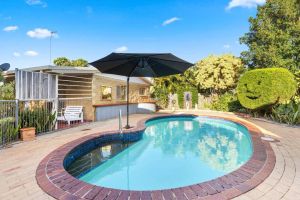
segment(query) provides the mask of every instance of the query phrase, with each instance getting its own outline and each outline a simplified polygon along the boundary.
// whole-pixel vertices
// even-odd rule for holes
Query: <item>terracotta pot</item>
[[[34,127],[30,127],[28,128],[24,128],[20,129],[21,140],[24,141],[30,141],[35,140],[35,136],[36,138],[35,134],[36,130]]]

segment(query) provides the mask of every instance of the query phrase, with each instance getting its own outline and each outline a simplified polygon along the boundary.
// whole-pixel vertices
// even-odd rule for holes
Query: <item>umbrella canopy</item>
[[[125,128],[129,128],[128,118],[129,118],[128,106],[129,100],[128,96],[129,92],[129,77],[159,77],[177,74],[182,73],[194,64],[190,63],[177,57],[172,54],[168,53],[112,53],[107,56],[91,63],[89,63],[100,71],[100,72],[105,73],[126,76],[127,78],[127,124]]]
[[[192,64],[173,55],[169,53],[163,54],[155,54],[153,53],[149,54],[127,53],[112,53],[107,56],[91,63],[90,64],[95,67],[101,72],[104,73],[120,75],[130,77],[160,77],[165,76],[182,73],[189,68]]]

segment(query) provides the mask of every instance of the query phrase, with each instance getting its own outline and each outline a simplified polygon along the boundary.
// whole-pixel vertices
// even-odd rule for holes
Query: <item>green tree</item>
[[[0,69],[0,85],[2,81],[3,83],[4,78],[2,74],[2,71]]]
[[[15,99],[15,83],[13,82],[9,83],[6,83],[2,85],[0,85],[0,100],[11,100]]]
[[[226,55],[216,56],[212,55],[196,63],[196,69],[194,69],[196,74],[196,79],[194,80],[198,85],[201,89],[209,89],[213,93],[220,93],[225,92],[236,87],[239,78],[241,74],[245,69],[240,59],[234,56],[229,54],[224,54]]]
[[[256,17],[250,17],[249,21],[250,23],[250,31],[240,38],[240,42],[248,46],[249,50],[241,53],[242,61],[250,68],[256,68],[279,67],[287,68],[293,72],[300,68],[300,0],[271,0],[266,2],[266,4],[258,7],[258,11]]]
[[[86,67],[88,64],[89,63],[85,60],[81,58],[79,59],[78,59],[71,61],[71,66],[82,67]]]
[[[64,57],[59,57],[54,60],[54,64],[58,66],[71,66],[71,62],[68,58]]]
[[[82,67],[86,67],[88,65],[88,61],[85,60],[81,58],[75,60],[71,60],[65,57],[59,57],[54,60],[54,64],[58,66],[65,66]]]

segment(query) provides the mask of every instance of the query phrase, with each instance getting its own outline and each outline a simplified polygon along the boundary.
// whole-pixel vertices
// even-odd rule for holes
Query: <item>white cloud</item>
[[[8,26],[4,28],[3,31],[10,32],[10,31],[14,31],[18,29],[18,26]]]
[[[38,52],[31,50],[24,52],[24,55],[34,57],[32,56],[37,56],[38,54]]]
[[[128,51],[128,47],[126,46],[122,46],[117,48],[116,47],[115,52],[120,53],[120,52],[124,52]]]
[[[26,0],[26,3],[31,6],[35,6],[38,5],[43,7],[47,7],[47,3],[41,0]]]
[[[20,57],[22,55],[18,52],[14,52],[13,55],[15,57]]]
[[[163,26],[165,26],[180,20],[181,19],[177,17],[173,17],[173,18],[168,19],[163,22],[162,25]]]
[[[41,39],[46,38],[51,36],[51,31],[47,29],[39,28],[37,28],[33,30],[27,32],[27,35],[32,38],[36,38]],[[53,35],[54,37],[58,37],[58,36],[55,32]]]
[[[241,7],[252,8],[257,6],[258,5],[262,5],[267,1],[265,0],[231,0],[226,8],[228,10],[229,10],[235,7]]]
[[[228,44],[227,44],[223,45],[223,47],[224,49],[228,49],[232,47]]]

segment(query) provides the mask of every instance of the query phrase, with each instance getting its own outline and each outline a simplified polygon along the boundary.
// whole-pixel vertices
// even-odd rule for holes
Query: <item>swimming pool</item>
[[[67,171],[81,180],[91,184],[110,188],[126,190],[157,190],[181,187],[211,180],[229,173],[237,169],[249,160],[253,152],[251,137],[248,132],[247,128],[239,124],[221,119],[205,117],[182,116],[180,117],[172,117],[153,119],[146,122],[146,128],[138,140],[123,140],[103,142],[100,146],[84,154],[68,165]]]

